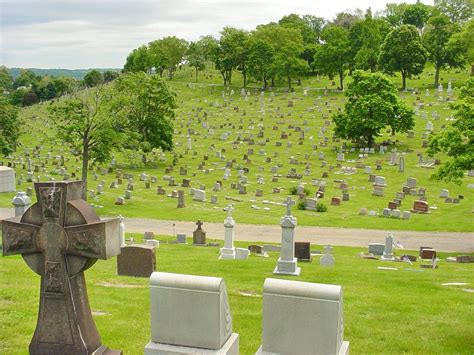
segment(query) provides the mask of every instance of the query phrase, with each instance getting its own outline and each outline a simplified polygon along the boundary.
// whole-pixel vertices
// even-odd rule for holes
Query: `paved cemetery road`
[[[297,226],[295,232],[295,241],[309,241],[314,244],[329,244],[333,245],[365,247],[370,243],[376,242],[384,243],[386,230],[343,228],[302,226]],[[393,231],[394,239],[402,244],[405,249],[418,250],[420,246],[427,246],[432,247],[440,251],[466,253],[474,253],[474,233],[440,232]],[[125,218],[126,233],[141,233],[148,231],[163,235],[170,235],[181,233],[191,236],[196,227],[195,222],[172,221],[140,218]],[[279,243],[281,239],[281,229],[279,225],[254,225],[237,223],[234,230],[235,240],[253,242],[270,242]],[[223,223],[213,223],[205,222],[203,226],[209,240],[216,239],[223,239],[224,233]],[[0,208],[0,220],[14,216],[14,210],[9,208]]]

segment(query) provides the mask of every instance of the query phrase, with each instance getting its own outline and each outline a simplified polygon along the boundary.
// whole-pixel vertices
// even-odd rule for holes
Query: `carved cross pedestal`
[[[92,317],[87,294],[84,271],[91,267],[98,259],[107,259],[120,254],[119,219],[101,221],[91,206],[81,199],[82,181],[74,182],[47,182],[35,184],[37,202],[26,211],[23,215],[3,221],[3,256],[21,254],[28,266],[41,277],[40,302],[36,329],[29,348],[31,354],[121,354],[121,352],[110,350],[101,344],[101,340]]]

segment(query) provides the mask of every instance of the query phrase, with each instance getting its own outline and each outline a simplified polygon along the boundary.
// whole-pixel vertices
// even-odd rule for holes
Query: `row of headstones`
[[[151,340],[145,347],[145,355],[170,353],[231,354],[239,355],[239,335],[233,332],[232,314],[229,305],[225,281],[221,278],[175,274],[156,272],[150,278]],[[263,317],[262,344],[255,354],[349,354],[349,342],[344,341],[343,318],[343,299],[341,286],[283,280],[267,278],[263,284]]]

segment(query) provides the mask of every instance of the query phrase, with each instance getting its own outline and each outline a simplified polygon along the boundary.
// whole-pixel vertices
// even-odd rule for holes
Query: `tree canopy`
[[[17,108],[10,104],[4,96],[0,94],[0,153],[6,156],[11,153],[14,152],[18,144],[18,139],[20,135],[20,127],[18,117],[18,112]]]
[[[417,30],[413,25],[402,25],[389,32],[383,43],[380,51],[379,64],[385,73],[392,74],[398,70],[402,76],[402,89],[406,89],[406,79],[411,78],[415,75],[421,74],[423,70],[427,57],[427,52],[422,44],[421,39]]]
[[[464,176],[465,172],[474,169],[474,78],[470,78],[461,89],[458,101],[452,104],[455,114],[456,121],[450,125],[438,134],[431,137],[429,144],[428,153],[432,156],[438,153],[442,153],[446,154],[449,160],[443,163],[436,173],[432,177],[438,180],[443,180],[446,182],[453,182],[460,184]]]
[[[408,106],[399,99],[396,87],[386,76],[380,73],[370,73],[356,70],[353,74],[353,81],[349,86],[345,94],[347,98],[344,111],[335,115],[333,120],[335,123],[335,135],[338,137],[353,140],[369,146],[373,145],[375,138],[381,130],[388,126],[392,128],[392,132],[404,132],[414,127],[414,113]]]

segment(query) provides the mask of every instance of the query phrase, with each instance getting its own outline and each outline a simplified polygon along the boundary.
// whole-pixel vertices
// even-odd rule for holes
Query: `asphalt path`
[[[384,243],[384,238],[387,232],[386,230],[342,228],[307,226],[297,226],[295,230],[295,241],[308,241],[313,244],[322,245],[328,244],[342,246],[367,247],[369,243]],[[461,233],[457,232],[403,231],[393,231],[394,239],[406,249],[413,250],[418,250],[420,246],[431,247],[439,251],[465,253],[474,253],[474,232]],[[162,220],[139,218],[124,218],[126,233],[142,233],[150,231],[160,235],[175,235],[179,233],[191,236],[196,227],[195,222]],[[242,224],[237,221],[234,231],[234,239],[238,241],[279,243],[281,239],[281,227],[277,225],[264,225]],[[224,234],[223,223],[213,223],[205,222],[202,227],[206,231],[208,239],[223,240]],[[0,208],[0,220],[14,216],[14,210],[10,208]]]

